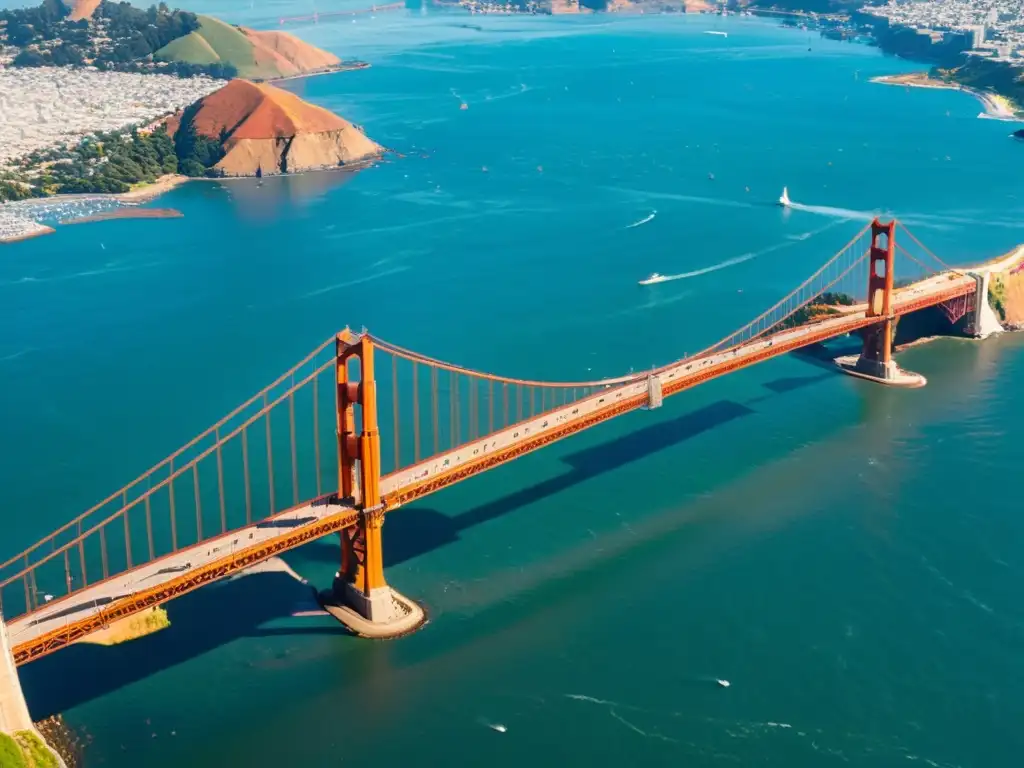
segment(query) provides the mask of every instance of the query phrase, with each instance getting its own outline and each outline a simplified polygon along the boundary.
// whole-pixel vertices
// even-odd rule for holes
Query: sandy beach
[[[127,192],[111,196],[122,202],[132,203],[147,202],[190,180],[190,177],[178,174],[170,174],[161,177],[151,184],[142,184]]]
[[[1020,110],[1014,103],[1002,95],[979,91],[957,83],[933,78],[927,73],[918,72],[906,74],[885,76],[873,78],[870,82],[898,86],[962,91],[969,94],[976,98],[983,106],[985,111],[978,117],[1011,121],[1023,121],[1015,114]]]

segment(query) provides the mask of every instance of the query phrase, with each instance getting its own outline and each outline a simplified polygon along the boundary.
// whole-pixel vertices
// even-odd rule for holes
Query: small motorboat
[[[778,201],[778,205],[784,207],[788,207],[791,205],[791,201],[788,195],[788,188],[784,187],[782,194]]]
[[[647,278],[643,280],[639,281],[639,285],[644,286],[658,283],[663,282],[670,278],[655,272],[653,273]]]

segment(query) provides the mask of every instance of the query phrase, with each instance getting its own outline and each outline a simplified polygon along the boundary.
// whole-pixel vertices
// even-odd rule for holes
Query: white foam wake
[[[871,221],[881,212],[876,211],[859,211],[851,209],[823,206],[807,205],[790,201],[788,208],[791,210],[799,211],[836,218],[844,220],[852,220]]]
[[[699,269],[674,275],[668,275],[660,282],[675,281],[695,277],[713,272],[751,260],[762,254],[762,252],[750,252],[738,257],[731,258],[713,265]]]
[[[627,225],[626,229],[638,227],[651,221],[656,217],[657,212],[658,211],[654,210],[646,217],[631,224]]]
[[[784,241],[757,251],[746,253],[700,269],[673,275],[664,276],[659,282],[675,281],[699,276],[737,265],[782,249],[792,246],[797,242],[802,242],[807,240],[844,223],[850,219],[844,218],[807,233],[803,233],[795,238],[788,238]]]

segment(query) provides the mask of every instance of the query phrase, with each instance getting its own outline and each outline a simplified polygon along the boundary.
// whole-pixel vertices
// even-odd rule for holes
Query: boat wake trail
[[[842,224],[849,220],[844,218],[814,230],[789,238],[784,241],[757,251],[746,253],[740,256],[731,258],[704,268],[678,274],[659,277],[657,283],[687,279],[717,271],[746,262],[751,260],[791,246],[798,242],[803,242],[826,231]]]
[[[737,257],[732,258],[710,266],[695,270],[674,275],[669,275],[665,276],[662,282],[681,280],[699,276],[730,267],[751,260],[768,251],[768,248],[764,251],[760,252],[750,252]],[[777,246],[770,249],[773,250],[777,248]]]
[[[658,211],[654,210],[646,217],[633,223],[626,226],[626,229],[638,227],[651,221],[656,217],[657,212]]]
[[[372,281],[403,272],[407,271],[409,267],[404,265],[392,268],[375,273],[350,280],[334,284],[308,292],[297,298],[301,299],[308,299],[338,290],[344,288],[350,287]]]
[[[787,236],[788,240],[799,242],[805,241],[833,228],[841,225],[847,222],[849,219],[840,219],[817,229],[808,232]]]
[[[871,221],[881,212],[875,211],[858,211],[850,209],[823,206],[807,205],[794,202],[790,202],[787,207],[792,210],[799,211],[846,220],[852,220]]]

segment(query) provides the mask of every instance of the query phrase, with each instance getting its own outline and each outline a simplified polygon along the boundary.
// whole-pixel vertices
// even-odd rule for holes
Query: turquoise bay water
[[[428,605],[432,623],[418,635],[379,645],[344,638],[329,620],[287,617],[307,593],[284,577],[262,576],[207,588],[169,605],[173,629],[117,650],[71,649],[22,670],[36,715],[58,711],[92,736],[87,765],[399,765],[628,764],[903,765],[909,760],[944,766],[1015,766],[1021,746],[1021,507],[1014,481],[1022,459],[1024,340],[1011,336],[979,343],[949,340],[906,352],[901,363],[928,376],[926,389],[903,393],[867,386],[798,359],[784,358],[672,399],[661,411],[628,416],[395,513],[385,529],[391,583]],[[828,258],[876,211],[898,214],[945,261],[962,264],[998,255],[1024,240],[1020,147],[966,95],[870,85],[870,77],[914,68],[867,48],[818,40],[757,21],[692,18],[553,19],[384,14],[372,19],[296,28],[307,40],[374,65],[366,71],[289,83],[303,97],[343,114],[404,156],[363,173],[186,185],[158,202],[184,211],[182,220],[100,222],[2,249],[0,299],[5,552],[15,552],[157,461],[345,324],[478,369],[538,378],[592,378],[661,363],[718,339],[788,291]],[[286,558],[309,581],[326,586],[336,567],[337,542],[325,539]],[[282,11],[221,5],[207,9],[247,23],[269,23]],[[642,290],[635,282],[652,271],[677,274],[704,273]],[[816,212],[782,211],[772,204],[783,187]],[[701,32],[728,28],[727,40]]]

